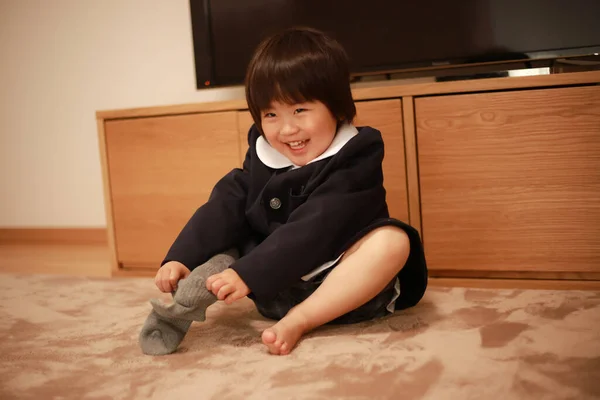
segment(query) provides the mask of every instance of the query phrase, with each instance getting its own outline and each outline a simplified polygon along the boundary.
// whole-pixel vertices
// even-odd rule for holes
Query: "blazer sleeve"
[[[179,234],[162,262],[161,266],[170,261],[177,261],[182,263],[191,271],[216,254],[233,247],[249,234],[250,229],[245,216],[245,209],[250,179],[251,152],[249,148],[242,169],[234,169],[222,178],[214,187],[207,202],[198,208]]]
[[[342,252],[356,233],[387,211],[381,164],[383,157],[383,142],[375,140],[351,157],[344,157],[344,161],[333,166],[333,170],[326,180],[313,191],[305,202],[292,212],[287,222],[279,227],[252,251],[231,266],[249,287],[254,296],[261,299],[269,299],[275,296],[277,292],[293,284],[310,271]]]

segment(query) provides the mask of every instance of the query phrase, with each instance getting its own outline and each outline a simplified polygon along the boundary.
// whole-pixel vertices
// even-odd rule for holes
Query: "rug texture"
[[[206,322],[193,324],[178,352],[167,356],[154,357],[143,355],[137,344],[138,333],[151,308],[147,300],[153,297],[170,300],[154,287],[152,279],[142,278],[99,279],[65,276],[1,274],[0,279],[0,399],[412,399],[600,399],[600,292],[584,291],[494,290],[432,287],[418,306],[380,320],[346,326],[326,326],[307,335],[289,356],[270,356],[260,341],[260,332],[274,323],[259,315],[250,300],[246,299],[230,306],[220,303],[209,308]]]

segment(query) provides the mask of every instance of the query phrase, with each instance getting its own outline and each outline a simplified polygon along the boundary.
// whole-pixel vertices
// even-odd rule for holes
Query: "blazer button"
[[[281,207],[281,203],[280,199],[275,197],[270,200],[270,204],[269,202],[271,208],[277,210],[275,209],[279,209]]]

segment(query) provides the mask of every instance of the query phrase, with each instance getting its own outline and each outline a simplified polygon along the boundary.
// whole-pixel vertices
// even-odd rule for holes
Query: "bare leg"
[[[339,265],[335,267],[315,292],[304,301],[289,311],[287,315],[273,326],[262,333],[262,340],[272,354],[288,355],[302,335],[307,332],[355,309],[372,299],[396,276],[405,264],[410,251],[410,243],[407,234],[397,227],[387,226],[372,231],[356,243],[346,252]]]

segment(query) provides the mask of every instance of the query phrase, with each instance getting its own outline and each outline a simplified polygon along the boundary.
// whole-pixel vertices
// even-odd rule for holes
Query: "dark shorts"
[[[257,308],[260,314],[267,318],[278,320],[284,317],[292,308],[300,303],[313,294],[327,276],[335,267],[333,267],[319,274],[308,281],[301,281],[289,288],[278,293],[272,300],[266,301],[260,301],[254,300]],[[380,293],[368,302],[354,310],[333,320],[328,324],[351,324],[380,318],[390,314],[386,307],[392,300],[395,293],[394,286],[396,279],[394,278]]]
[[[408,235],[410,242],[410,253],[406,263],[398,275],[376,296],[368,302],[354,310],[333,320],[329,324],[350,324],[383,317],[391,313],[386,309],[396,293],[394,286],[397,278],[400,285],[400,293],[394,304],[394,310],[401,310],[414,306],[421,300],[427,287],[428,273],[422,244],[419,233],[411,226],[394,218],[381,218],[373,222],[355,235],[341,250],[340,254],[346,251],[355,243],[374,229],[384,226],[395,226],[404,230]],[[306,281],[301,281],[291,287],[281,291],[271,300],[250,298],[254,301],[259,312],[265,317],[276,320],[283,318],[289,310],[309,297],[320,285],[335,266]]]

